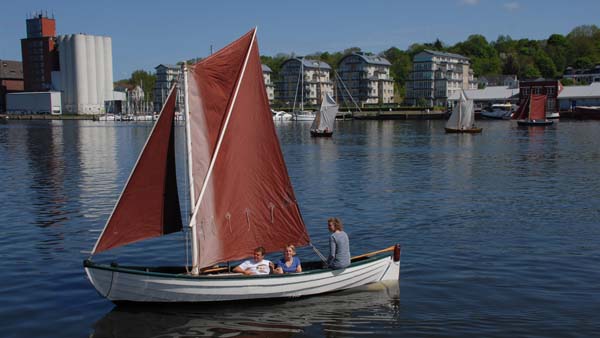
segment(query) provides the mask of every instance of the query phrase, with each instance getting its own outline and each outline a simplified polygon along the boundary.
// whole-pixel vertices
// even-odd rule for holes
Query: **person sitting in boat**
[[[349,239],[347,234],[343,230],[343,223],[337,218],[328,218],[328,230],[332,233],[329,239],[330,252],[327,263],[330,269],[341,269],[350,265],[350,260]]]
[[[280,274],[289,273],[302,272],[301,262],[299,258],[295,256],[296,253],[295,246],[291,244],[285,246],[283,253],[283,258],[278,261],[277,266],[273,273]]]
[[[233,272],[241,273],[245,275],[264,275],[269,274],[274,264],[270,261],[265,259],[264,260],[265,250],[262,246],[255,249],[253,253],[253,259],[244,261],[244,262],[233,269]]]

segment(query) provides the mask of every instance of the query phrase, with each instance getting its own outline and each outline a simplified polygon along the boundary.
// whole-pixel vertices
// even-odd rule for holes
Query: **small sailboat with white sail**
[[[176,86],[172,89],[106,225],[84,265],[88,278],[99,294],[114,302],[205,302],[300,297],[342,290],[377,282],[400,279],[400,246],[396,245],[354,257],[347,268],[336,270],[323,268],[321,261],[303,262],[303,272],[279,275],[244,276],[231,271],[227,263],[241,260],[250,256],[254,248],[263,246],[268,253],[279,252],[287,245],[312,246],[287,170],[273,121],[263,80],[255,29],[216,53],[183,70],[183,81],[186,140],[186,185],[191,211],[183,220],[177,186],[174,133]],[[99,253],[146,239],[180,231],[188,226],[191,245],[191,266],[133,266],[120,263],[112,264],[93,261]]]
[[[338,113],[339,106],[333,98],[330,93],[326,93],[324,97],[319,111],[311,126],[310,131],[312,137],[330,137],[333,135],[333,131],[335,119]]]
[[[446,133],[480,133],[482,129],[475,126],[474,119],[474,107],[473,100],[467,98],[463,90],[461,92],[459,100],[453,109],[452,113],[449,119],[446,124],[445,129]]]

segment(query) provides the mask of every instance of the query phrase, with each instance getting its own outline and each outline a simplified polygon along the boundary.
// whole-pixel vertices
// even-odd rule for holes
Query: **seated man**
[[[233,272],[242,273],[245,275],[260,275],[269,274],[271,269],[273,265],[269,260],[264,259],[265,250],[263,247],[259,247],[254,250],[253,259],[244,261],[244,262],[233,269]]]

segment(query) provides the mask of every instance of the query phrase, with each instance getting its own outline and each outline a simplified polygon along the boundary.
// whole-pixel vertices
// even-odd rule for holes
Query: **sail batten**
[[[155,124],[152,129],[120,196],[91,254],[97,253],[148,238],[160,236],[182,230],[182,224],[175,171],[174,130],[174,121],[176,90],[175,85],[171,90]]]

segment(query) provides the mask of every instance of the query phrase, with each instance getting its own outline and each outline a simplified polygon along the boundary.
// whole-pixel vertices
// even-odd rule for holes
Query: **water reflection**
[[[399,282],[372,284],[361,288],[325,295],[285,301],[257,301],[255,303],[231,304],[187,305],[153,307],[143,306],[116,307],[95,324],[93,337],[168,337],[193,336],[246,336],[253,335],[274,337],[303,336],[336,336],[340,334],[352,335],[373,334],[377,335],[390,334],[390,327],[398,321],[400,304]]]

